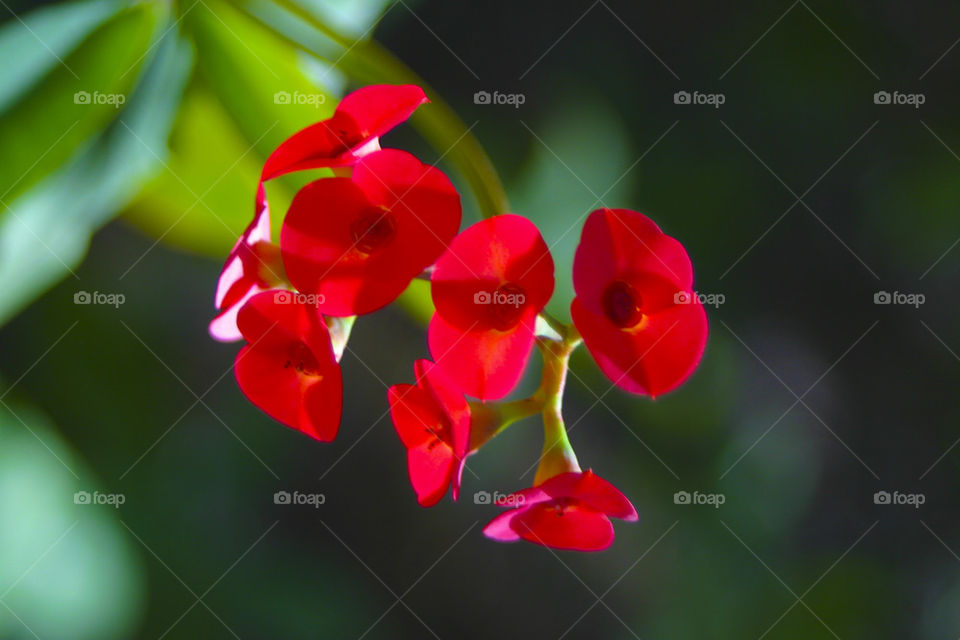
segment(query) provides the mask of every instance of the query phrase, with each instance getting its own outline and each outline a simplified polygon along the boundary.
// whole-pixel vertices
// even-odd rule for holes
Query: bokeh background
[[[98,0],[46,4],[4,0],[0,9],[0,320],[0,637],[9,639],[214,638],[956,638],[960,633],[960,400],[960,306],[960,126],[956,80],[960,67],[960,6],[947,2],[640,3],[615,0],[450,3],[434,0],[297,2],[347,38],[337,43],[267,0],[128,3]],[[249,218],[259,165],[279,140],[328,114],[343,91],[376,77],[394,78],[372,37],[442,95],[490,154],[517,212],[536,220],[554,251],[559,286],[551,308],[563,316],[570,299],[569,267],[584,215],[602,205],[642,210],[686,245],[694,261],[697,291],[712,296],[710,340],[701,367],[683,388],[654,402],[613,389],[583,351],[576,355],[566,401],[570,437],[582,462],[619,486],[642,512],[639,524],[618,523],[615,546],[594,556],[489,542],[479,531],[497,508],[473,503],[474,491],[512,491],[530,483],[541,440],[536,420],[518,424],[469,461],[463,500],[421,510],[407,483],[403,450],[386,415],[385,385],[412,380],[411,360],[426,356],[424,289],[358,322],[344,362],[345,413],[338,441],[323,446],[274,423],[244,400],[229,369],[238,346],[214,343],[206,334],[216,279],[226,252]],[[446,169],[462,189],[467,222],[479,209],[449,147],[423,142],[437,105],[384,139]],[[320,507],[274,505],[276,491],[324,494]],[[679,491],[722,495],[722,506],[676,504]],[[476,103],[480,91],[522,95],[523,105]],[[79,292],[123,295],[123,304],[75,304]],[[279,216],[297,184],[272,186],[270,197]],[[123,504],[75,504],[77,491],[97,492]],[[274,103],[277,91],[324,97],[298,105]],[[124,96],[124,104],[98,103],[95,93]],[[893,304],[876,304],[878,292],[890,292]],[[524,385],[535,386],[536,362]]]

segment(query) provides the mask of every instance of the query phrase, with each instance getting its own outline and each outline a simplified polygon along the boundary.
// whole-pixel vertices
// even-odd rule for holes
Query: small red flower
[[[257,294],[246,303],[238,314],[237,324],[248,344],[237,354],[234,369],[239,386],[250,401],[273,418],[320,441],[332,441],[338,433],[342,404],[342,381],[340,368],[335,359],[328,331],[323,318],[314,306],[302,303],[293,292],[276,290]]]
[[[676,388],[692,373],[700,359],[706,343],[707,329],[706,313],[692,289],[693,272],[687,252],[677,240],[664,234],[654,222],[642,214],[626,209],[601,209],[591,213],[584,226],[580,243],[576,251],[573,269],[574,286],[577,296],[571,306],[572,318],[588,349],[600,368],[615,384],[628,391],[655,397]]]
[[[215,307],[221,311],[209,324],[209,333],[214,339],[225,342],[240,340],[242,336],[237,326],[237,314],[246,301],[256,294],[278,286],[285,281],[279,247],[271,242],[270,218],[263,185],[259,184],[257,193],[254,218],[232,249],[219,278],[215,299]]]
[[[369,313],[393,301],[413,279],[440,256],[459,229],[461,212],[459,195],[447,177],[438,169],[424,164],[406,152],[388,149],[370,153],[357,161],[351,178],[326,178],[309,183],[295,196],[281,230],[282,256],[287,275],[299,291],[317,295],[321,312],[333,316],[349,316]]]
[[[391,415],[396,430],[407,451],[408,468],[410,480],[421,506],[428,507],[437,503],[452,485],[453,500],[458,500],[462,473],[468,451],[470,432],[470,409],[461,391],[456,387],[436,364],[428,360],[417,360],[415,364],[416,385],[400,384],[392,386],[388,392]]]
[[[528,219],[510,214],[486,219],[466,229],[454,239],[446,253],[437,261],[432,277],[432,296],[436,309],[428,331],[430,350],[436,360],[443,358],[453,364],[444,368],[463,391],[482,400],[497,399],[509,393],[518,382],[532,350],[536,317],[552,295],[554,284],[554,265],[548,249],[536,227]]]
[[[428,101],[422,89],[414,85],[373,85],[358,89],[342,99],[332,117],[303,129],[286,140],[270,155],[265,164],[261,179],[265,181],[293,171],[349,165],[365,154],[379,149],[379,137],[408,118],[421,105]]]
[[[552,477],[538,486],[518,491],[498,501],[499,506],[515,507],[492,520],[484,529],[485,536],[498,541],[509,542],[521,539],[553,548],[583,551],[600,551],[610,546],[614,538],[613,527],[609,518],[614,517],[635,522],[638,518],[636,510],[625,496],[612,485],[587,469],[587,472],[568,472]]]

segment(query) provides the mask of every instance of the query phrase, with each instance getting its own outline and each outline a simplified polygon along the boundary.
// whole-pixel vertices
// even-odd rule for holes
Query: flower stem
[[[544,365],[540,392],[544,394],[545,401],[542,411],[545,438],[541,457],[534,481],[535,486],[554,476],[564,472],[581,470],[576,457],[568,438],[562,414],[562,398],[569,366],[569,357],[581,341],[573,327],[567,327],[561,340],[554,340],[541,337],[537,337],[537,344],[543,356]]]

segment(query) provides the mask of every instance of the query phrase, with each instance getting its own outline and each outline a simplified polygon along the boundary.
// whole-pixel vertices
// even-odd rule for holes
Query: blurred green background
[[[958,422],[960,248],[959,6],[955,3],[855,2],[712,3],[352,1],[4,2],[0,30],[0,379],[0,639],[162,638],[956,638],[960,633],[960,460]],[[489,542],[479,530],[497,509],[473,503],[474,491],[513,491],[530,483],[542,436],[535,420],[516,426],[469,460],[462,501],[421,510],[408,486],[403,451],[386,415],[385,385],[412,380],[412,360],[426,356],[424,290],[358,323],[343,365],[346,392],[342,433],[334,444],[318,444],[274,423],[247,402],[231,378],[236,345],[215,344],[206,334],[217,275],[230,246],[249,219],[259,166],[273,147],[302,126],[328,116],[343,91],[373,81],[403,81],[384,49],[396,55],[448,101],[503,175],[514,211],[536,220],[554,251],[559,285],[551,309],[566,316],[572,255],[584,214],[602,205],[642,210],[686,245],[695,265],[697,290],[724,302],[709,309],[711,336],[701,368],[682,389],[654,402],[614,390],[583,351],[576,355],[565,406],[579,460],[624,490],[642,514],[638,525],[617,523],[617,541],[607,553],[584,555]],[[461,188],[468,222],[481,211],[449,142],[429,129],[443,107],[434,103],[383,141],[439,162]],[[273,504],[276,491],[324,494],[319,508]],[[291,178],[270,188],[278,221],[298,183]],[[300,5],[344,38],[321,33],[280,6]],[[720,507],[675,502],[680,491],[724,495]],[[878,292],[924,295],[919,305],[875,304]],[[522,105],[477,103],[482,92],[523,95]],[[896,500],[922,494],[923,505],[882,504],[884,490]],[[115,303],[81,305],[84,292]],[[895,103],[920,94],[921,106]]]

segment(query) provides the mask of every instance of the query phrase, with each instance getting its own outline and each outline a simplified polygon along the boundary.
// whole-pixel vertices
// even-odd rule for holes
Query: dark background
[[[541,441],[536,420],[520,423],[470,460],[461,501],[421,510],[407,482],[403,450],[388,420],[385,385],[412,380],[411,361],[427,355],[424,329],[398,304],[358,322],[345,359],[345,415],[337,442],[321,445],[274,423],[246,401],[229,372],[237,346],[216,344],[206,334],[220,262],[162,242],[119,282],[119,275],[155,243],[142,225],[119,219],[96,235],[83,266],[0,329],[0,375],[16,388],[4,399],[23,421],[6,418],[0,433],[0,489],[8,496],[0,517],[0,554],[12,568],[0,577],[0,638],[52,638],[471,638],[956,638],[960,633],[960,453],[957,449],[960,252],[960,123],[957,119],[960,7],[951,3],[799,1],[795,3],[425,2],[391,7],[373,35],[445,96],[489,151],[518,213],[535,218],[554,248],[559,280],[566,278],[583,215],[602,204],[641,210],[685,244],[693,260],[698,291],[726,298],[709,313],[710,337],[702,364],[686,386],[654,402],[613,389],[583,351],[576,354],[566,400],[567,421],[580,460],[623,490],[642,514],[639,524],[616,523],[617,542],[599,555],[489,542],[480,531],[497,509],[472,503],[474,491],[510,491],[529,485]],[[37,487],[57,487],[69,514],[61,527],[43,527],[30,501],[9,498]],[[123,506],[74,508],[69,495],[79,488],[125,495]],[[83,563],[60,547],[41,555],[73,521],[91,556]],[[274,491],[323,492],[321,508],[274,505]],[[125,293],[122,307],[73,305],[80,290]],[[680,490],[724,494],[720,508],[673,503]],[[521,107],[473,104],[480,90],[524,94]],[[874,104],[880,90],[924,94],[921,107]],[[674,104],[675,91],[724,94],[722,106]],[[879,291],[924,294],[922,306],[874,304]],[[922,506],[874,504],[877,491],[924,495]],[[409,128],[385,141],[437,159]],[[14,555],[4,538],[33,540],[32,555]],[[16,468],[31,459],[65,480]],[[114,594],[104,604],[86,591]],[[100,608],[76,610],[90,596]],[[54,456],[83,478],[76,483]]]

